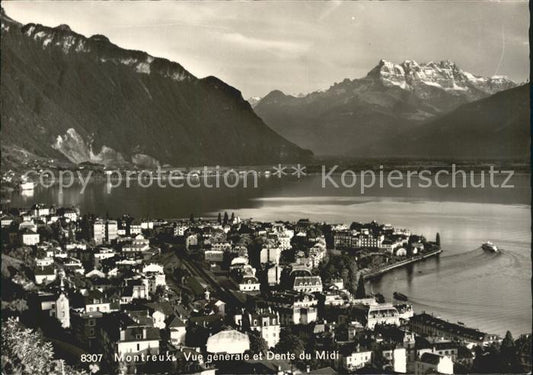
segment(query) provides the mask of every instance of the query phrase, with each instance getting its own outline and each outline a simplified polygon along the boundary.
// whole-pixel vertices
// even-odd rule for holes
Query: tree
[[[364,284],[364,277],[361,275],[360,275],[357,288],[355,295],[356,298],[358,299],[365,298],[366,296],[366,292]]]
[[[489,347],[484,350],[481,346],[476,346],[474,349],[475,355],[472,370],[473,373],[492,373],[496,372],[499,367],[499,360],[496,351],[494,347]]]
[[[71,240],[75,240],[75,233],[72,225],[70,225],[69,228],[69,239]]]
[[[276,352],[281,353],[285,353],[289,352],[295,354],[297,358],[305,349],[304,343],[302,341],[298,336],[293,334],[283,329],[280,335],[280,340],[275,347]]]
[[[229,221],[228,214],[227,212],[226,212],[224,213],[223,224],[224,226],[228,224],[228,219]]]
[[[357,292],[356,291],[358,287],[357,272],[358,268],[355,260],[351,257],[347,258],[347,262],[349,270],[349,282],[348,287],[351,292],[352,293]]]
[[[386,361],[383,355],[382,349],[381,348],[377,348],[373,350],[372,355],[372,363],[375,368],[379,370],[382,370],[384,365],[386,364]]]
[[[185,339],[186,345],[196,347],[202,347],[206,345],[209,334],[209,330],[201,326],[194,324],[190,324],[186,329],[186,334]]]
[[[230,220],[231,223],[233,223],[235,219],[235,215],[234,212],[232,212]]]
[[[532,351],[532,339],[531,334],[526,334],[520,336],[515,342],[516,352],[519,360],[521,364],[524,363],[531,363]]]
[[[437,232],[436,237],[436,241],[435,241],[437,246],[440,247],[441,244],[440,233]]]
[[[514,350],[514,340],[512,335],[510,331],[507,331],[505,336],[501,344],[501,349],[502,353],[504,351]]]
[[[167,299],[167,292],[165,286],[161,285],[158,285],[156,288],[154,296],[155,301],[160,302],[166,301]]]
[[[222,224],[222,219],[221,214],[219,211],[217,220],[219,224]]]
[[[256,354],[263,353],[264,356],[268,350],[268,345],[267,343],[260,334],[256,331],[249,331],[248,334],[250,342],[250,350],[251,354]]]
[[[192,212],[190,215],[189,221],[192,223],[195,221],[194,216],[194,215]]]
[[[86,374],[86,372],[77,370],[63,363],[59,360],[54,360],[54,356],[52,344],[44,340],[42,335],[30,329],[24,328],[15,318],[9,318],[2,326],[2,373],[17,374],[48,374],[61,372],[76,375]]]
[[[515,342],[512,335],[510,331],[507,331],[505,336],[501,343],[500,350],[500,360],[501,366],[500,371],[505,372],[519,372],[522,370],[519,359],[517,353]]]
[[[21,313],[28,310],[28,305],[26,300],[24,299],[16,299],[12,301],[7,303],[6,304],[6,308],[12,311],[16,312]],[[2,301],[2,305],[4,305],[4,301]]]

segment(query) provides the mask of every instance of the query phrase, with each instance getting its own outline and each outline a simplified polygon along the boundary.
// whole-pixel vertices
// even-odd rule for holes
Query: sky
[[[505,75],[519,83],[529,79],[529,46],[528,41],[529,11],[527,1],[474,1],[307,1],[203,1],[199,2],[171,1],[4,1],[2,5],[8,16],[22,23],[32,22],[54,27],[60,24],[68,24],[72,30],[84,35],[103,34],[120,47],[145,51],[154,56],[167,58],[178,62],[197,77],[214,75],[240,90],[245,98],[264,95],[275,89],[294,95],[328,88],[336,82],[365,76],[382,58],[397,63],[407,60],[423,61],[454,60],[463,70],[483,76]]]

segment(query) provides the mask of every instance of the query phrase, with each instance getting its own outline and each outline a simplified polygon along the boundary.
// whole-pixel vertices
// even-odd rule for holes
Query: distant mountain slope
[[[253,108],[260,102],[261,98],[256,96],[255,97],[251,97],[247,100],[250,104],[252,107]]]
[[[440,157],[464,159],[471,159],[475,158],[492,159],[519,158],[529,160],[530,144],[530,85],[523,85],[516,88],[510,89],[473,103],[466,104],[447,114],[405,135],[406,146],[401,148],[404,154],[413,156],[418,155],[430,155],[434,157]]]
[[[213,77],[198,79],[178,64],[161,58],[155,58],[144,52],[125,50],[114,45],[105,36],[97,35],[88,38],[74,32],[64,25],[54,28],[31,24],[23,26],[7,17],[2,10],[2,39],[1,70],[2,120],[1,141],[3,150],[14,148],[48,158],[61,158],[76,162],[92,161],[107,164],[135,163],[141,165],[169,164],[175,165],[226,164],[240,165],[302,160],[310,157],[311,153],[287,141],[264,124],[238,90]]]
[[[484,98],[499,91],[515,87],[515,83],[503,77],[483,78],[463,71],[451,61],[431,62],[423,65],[409,60],[399,65],[383,60],[363,78],[345,81],[333,85],[328,90],[317,92],[301,97],[286,95],[280,91],[273,91],[263,98],[253,109],[272,128],[288,139],[319,154],[341,156],[365,156],[378,157],[388,150],[377,148],[383,138],[396,139],[417,126],[452,110],[463,104]]]

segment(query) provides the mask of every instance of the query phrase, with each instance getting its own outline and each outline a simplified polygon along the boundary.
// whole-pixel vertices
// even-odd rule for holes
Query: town
[[[374,373],[443,373],[531,372],[530,334],[513,339],[510,333],[503,337],[442,319],[430,312],[415,311],[406,296],[396,292],[393,301],[387,301],[382,294],[367,293],[368,280],[392,269],[439,255],[442,250],[438,232],[433,241],[404,229],[376,222],[343,224],[318,223],[303,219],[293,222],[261,222],[239,218],[231,213],[220,213],[214,217],[190,217],[186,219],[159,219],[123,217],[98,217],[71,207],[52,207],[35,203],[31,208],[12,208],[1,211],[2,245],[2,303],[4,372],[25,372],[35,367],[50,368],[57,359],[73,373],[179,373],[190,374],[245,373],[295,374]],[[28,350],[27,328],[35,339],[32,355],[23,360],[10,354]],[[51,342],[55,356],[39,355],[39,345]]]

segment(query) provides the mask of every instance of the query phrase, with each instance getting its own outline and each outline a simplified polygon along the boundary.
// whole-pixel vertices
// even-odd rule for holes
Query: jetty
[[[431,257],[438,256],[444,250],[440,249],[433,250],[419,255],[413,256],[408,259],[403,260],[374,270],[369,270],[363,273],[363,278],[366,280],[375,278],[380,276],[385,273],[398,268],[406,266],[406,265],[421,261]]]

